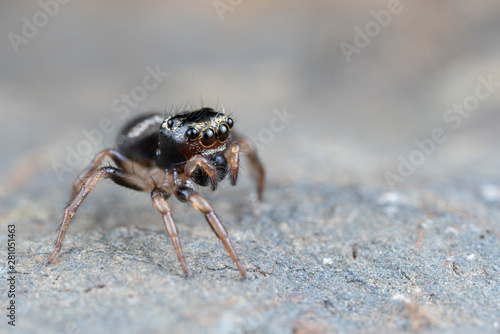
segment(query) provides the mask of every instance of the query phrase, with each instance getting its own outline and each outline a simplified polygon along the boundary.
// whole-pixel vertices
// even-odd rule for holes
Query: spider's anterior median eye
[[[211,129],[207,129],[202,133],[201,138],[201,144],[206,147],[210,147],[211,146],[215,143],[216,139],[216,137],[214,131]]]
[[[229,127],[229,128],[233,128],[234,123],[233,119],[229,118],[228,119],[227,123]]]
[[[197,130],[193,128],[189,128],[186,133],[186,137],[190,140],[194,140],[198,138],[199,134],[198,130]]]
[[[169,119],[167,123],[168,128],[172,128],[174,124],[175,123],[173,119]]]
[[[221,143],[223,143],[227,141],[229,137],[229,129],[227,125],[223,124],[219,126],[218,133],[218,138]]]

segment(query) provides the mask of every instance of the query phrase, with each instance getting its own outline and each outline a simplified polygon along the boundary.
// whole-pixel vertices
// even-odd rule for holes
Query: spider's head
[[[222,152],[227,148],[227,143],[231,137],[231,130],[234,123],[232,119],[224,114],[215,111],[209,108],[204,108],[199,110],[187,112],[170,116],[165,119],[161,127],[159,135],[159,143],[156,158],[157,165],[162,168],[168,168],[177,166],[187,162],[190,158],[196,155],[209,156]]]

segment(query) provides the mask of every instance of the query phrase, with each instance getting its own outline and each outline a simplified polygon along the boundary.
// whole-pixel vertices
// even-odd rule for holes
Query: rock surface
[[[498,326],[500,289],[498,226],[493,221],[500,216],[499,207],[477,200],[475,209],[449,207],[444,201],[438,207],[428,198],[410,199],[407,193],[385,193],[362,186],[335,187],[330,185],[276,184],[270,183],[264,204],[252,204],[246,190],[227,189],[211,200],[226,224],[250,278],[242,280],[232,261],[202,218],[183,205],[173,204],[190,273],[185,279],[159,216],[148,203],[130,204],[129,193],[122,196],[95,191],[94,201],[111,201],[110,213],[98,212],[104,208],[90,209],[76,217],[74,227],[83,219],[91,221],[89,229],[82,232],[69,231],[63,250],[52,267],[44,267],[54,235],[46,232],[24,236],[24,226],[37,225],[36,219],[14,220],[23,237],[18,244],[18,328],[27,333],[43,332],[72,333],[144,332],[201,333],[206,332],[231,333],[250,332],[279,333],[368,332],[372,331],[403,332],[409,331],[440,332],[494,332]],[[99,226],[99,220],[106,220],[109,227]],[[466,196],[457,191],[452,196]],[[440,199],[450,194],[436,194]]]
[[[221,1],[235,5],[221,16],[212,2],[156,2],[152,5],[117,1],[60,3],[56,14],[16,51],[8,37],[2,39],[0,77],[0,247],[5,264],[9,225],[16,225],[16,328],[7,325],[7,266],[0,267],[2,319],[0,333],[476,333],[500,333],[500,216],[499,95],[496,82],[500,82],[499,3],[494,0],[475,2],[461,0],[432,2],[401,1],[402,9],[380,33],[347,59],[340,45],[355,42],[356,28],[365,29],[388,5],[387,1],[348,2],[260,1]],[[68,231],[64,246],[52,267],[45,266],[73,179],[99,150],[112,146],[119,126],[139,112],[184,110],[201,105],[215,107],[218,103],[234,114],[237,128],[255,141],[269,174],[264,203],[257,202],[247,166],[236,188],[225,183],[216,193],[204,191],[224,223],[249,277],[243,281],[230,258],[201,215],[185,204],[170,200],[191,275],[185,279],[166,231],[148,195],[130,191],[102,181],[83,204]],[[42,18],[40,3],[47,2],[5,2],[0,13],[0,35],[22,34],[23,22]],[[469,114],[450,113],[456,104],[473,103],[477,86],[489,78],[494,82],[487,97]],[[447,139],[441,142],[428,142],[438,128]],[[391,186],[387,171],[399,178]]]

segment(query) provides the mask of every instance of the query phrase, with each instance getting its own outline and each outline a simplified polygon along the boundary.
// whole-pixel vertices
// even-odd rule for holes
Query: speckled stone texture
[[[41,8],[39,3],[5,2],[0,11],[0,151],[0,281],[0,333],[500,333],[500,161],[498,153],[500,92],[494,89],[500,80],[498,32],[500,28],[500,4],[492,0],[473,2],[462,0],[433,2],[400,1],[403,10],[348,62],[340,46],[342,42],[353,44],[357,27],[364,29],[375,13],[388,8],[388,1],[362,2],[245,1],[220,15],[214,5],[219,2],[137,4],[109,1],[101,3],[73,1],[58,7],[58,12],[16,53],[7,37],[10,31],[21,35],[24,16],[30,21]],[[243,281],[234,264],[202,215],[186,204],[169,199],[191,275],[185,278],[161,219],[148,195],[119,187],[107,181],[100,182],[81,207],[70,226],[62,250],[51,267],[45,267],[74,178],[100,149],[113,146],[119,126],[139,112],[183,110],[203,106],[224,108],[234,116],[237,129],[255,141],[268,173],[264,202],[258,203],[249,168],[245,165],[237,188],[226,181],[216,193],[202,189],[225,225],[249,277]],[[16,328],[7,325],[7,225],[16,225]],[[447,140],[435,146],[402,181],[391,186],[386,179],[387,171],[397,175],[401,159],[417,161],[419,144],[426,141],[437,127],[443,130]],[[494,91],[469,116],[447,122],[448,109],[469,101],[481,79],[492,76]],[[166,74],[142,97],[145,76],[156,70]],[[136,96],[129,107],[124,100]]]
[[[113,203],[113,209],[122,211],[111,220],[129,218],[109,228],[69,234],[60,257],[51,268],[43,267],[53,235],[46,233],[23,238],[19,245],[19,327],[26,332],[69,332],[73,333],[146,332],[202,333],[206,331],[225,333],[254,332],[370,332],[379,329],[390,332],[412,331],[449,332],[491,331],[499,316],[500,277],[498,235],[493,219],[498,218],[499,210],[478,201],[474,211],[414,202],[404,193],[396,196],[360,186],[334,187],[327,185],[306,185],[298,183],[291,185],[270,184],[265,204],[252,206],[245,192],[227,191],[225,197],[214,197],[213,202],[225,220],[249,276],[248,280],[242,280],[232,261],[201,217],[185,213],[184,205],[174,205],[180,225],[180,232],[190,272],[190,278],[184,278],[175,254],[156,214],[148,205],[132,205]],[[86,219],[98,221],[98,214],[89,211]],[[26,219],[16,224],[20,227],[37,222]],[[99,193],[100,201],[114,195]]]

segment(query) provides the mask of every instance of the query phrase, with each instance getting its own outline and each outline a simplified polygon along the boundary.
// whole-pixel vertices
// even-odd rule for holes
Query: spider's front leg
[[[236,136],[236,138],[233,142],[229,148],[228,153],[231,155],[227,158],[229,159],[231,175],[230,174],[231,184],[234,186],[237,182],[240,164],[241,159],[240,156],[241,151],[244,151],[247,155],[250,161],[250,165],[254,172],[257,184],[257,192],[259,201],[262,201],[265,182],[265,171],[263,165],[260,160],[257,154],[257,151],[253,143],[244,137]]]
[[[192,178],[194,173],[197,169],[199,167],[207,174],[210,181],[212,190],[216,190],[218,185],[218,172],[216,167],[210,163],[210,161],[204,157],[200,155],[195,155],[187,162],[184,168],[184,173],[187,177]]]
[[[47,263],[47,266],[51,264],[60,250],[70,221],[77,211],[83,201],[94,188],[100,179],[110,179],[117,184],[134,190],[145,191],[152,189],[153,185],[148,182],[137,175],[115,167],[103,167],[94,171],[87,177],[80,190],[75,194],[70,202],[65,208],[63,218],[58,230],[58,235],[53,250]]]
[[[188,276],[188,271],[177,230],[175,222],[172,216],[171,211],[166,199],[166,194],[156,187],[151,193],[151,197],[153,201],[155,207],[162,215],[165,227],[171,239],[174,249],[181,264],[185,276]]]
[[[191,203],[193,207],[204,215],[211,228],[222,242],[228,253],[235,263],[242,277],[246,279],[246,273],[230,240],[227,232],[225,228],[214,211],[210,203],[201,195],[191,188],[185,187],[178,187],[173,194],[181,201]]]

